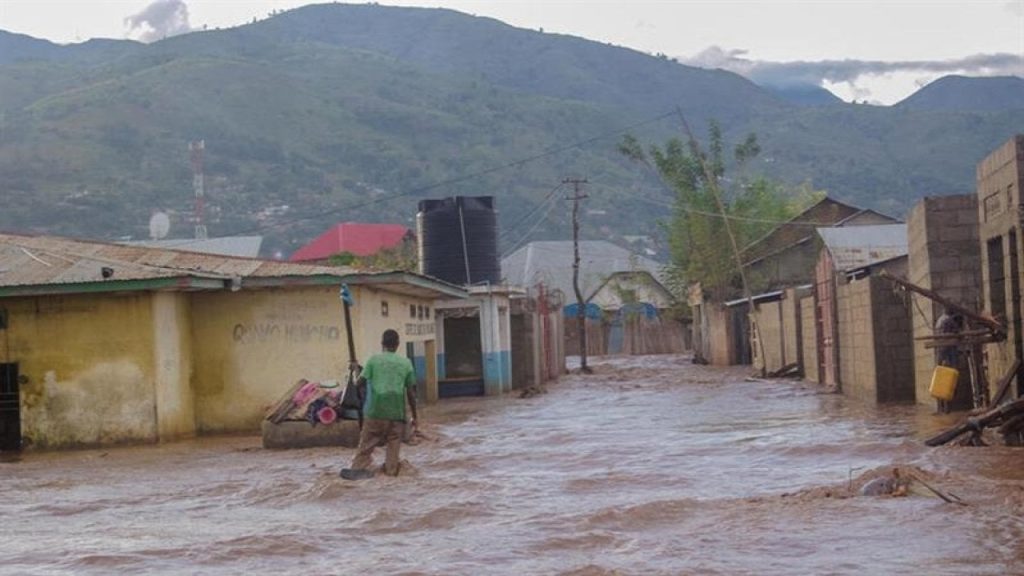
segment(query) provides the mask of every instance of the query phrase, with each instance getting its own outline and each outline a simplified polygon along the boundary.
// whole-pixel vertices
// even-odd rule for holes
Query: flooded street
[[[494,574],[1024,574],[1024,449],[925,447],[920,440],[956,420],[933,418],[924,407],[867,409],[798,381],[746,381],[749,370],[692,366],[686,357],[597,358],[594,375],[565,377],[540,396],[452,400],[426,410],[424,430],[429,439],[401,451],[408,463],[400,477],[346,483],[336,473],[352,457],[352,449],[262,450],[259,437],[203,439],[161,446],[25,455],[21,461],[0,465],[0,574],[35,574],[137,572],[222,574],[253,573]],[[846,497],[864,482],[895,467],[916,471],[936,486],[960,496],[969,506],[957,506],[933,497]]]

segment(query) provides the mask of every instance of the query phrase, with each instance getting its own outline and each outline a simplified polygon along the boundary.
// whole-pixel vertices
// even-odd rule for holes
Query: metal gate
[[[22,442],[20,416],[20,404],[18,384],[18,363],[0,363],[0,451],[16,451],[21,449]]]

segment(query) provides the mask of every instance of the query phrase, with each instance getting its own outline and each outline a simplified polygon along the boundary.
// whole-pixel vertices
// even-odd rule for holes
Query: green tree
[[[728,219],[737,246],[742,248],[759,239],[779,223],[788,220],[813,199],[813,195],[795,194],[781,184],[759,177],[749,178],[743,175],[747,163],[759,154],[760,148],[755,134],[751,134],[733,150],[733,177],[727,177],[722,134],[717,124],[711,123],[706,151],[695,140],[685,143],[680,139],[671,139],[662,147],[651,145],[647,151],[633,136],[624,137],[619,150],[628,157],[649,166],[674,193],[673,212],[669,221],[663,223],[668,237],[671,260],[666,270],[669,287],[678,299],[685,300],[685,290],[689,284],[697,282],[714,298],[719,299],[737,295],[743,288],[724,217]]]
[[[382,249],[372,255],[358,256],[350,252],[340,252],[329,257],[327,264],[331,266],[350,267],[362,270],[389,271],[403,271],[416,272],[418,268],[417,244],[413,237],[408,236],[394,247]]]

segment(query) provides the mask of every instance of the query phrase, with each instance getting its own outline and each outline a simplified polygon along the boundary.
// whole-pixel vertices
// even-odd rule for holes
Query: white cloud
[[[130,33],[138,33],[138,39],[144,42],[150,42],[193,31],[189,21],[189,10],[184,0],[155,0],[140,12],[124,19],[125,24],[128,28]]]

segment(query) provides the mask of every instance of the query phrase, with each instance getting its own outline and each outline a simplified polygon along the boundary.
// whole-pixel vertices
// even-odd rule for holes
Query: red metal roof
[[[349,252],[357,256],[371,255],[383,249],[390,248],[398,245],[409,231],[405,226],[394,224],[376,224],[345,222],[336,225],[294,253],[289,260],[295,262],[302,261],[321,260],[342,252]]]

